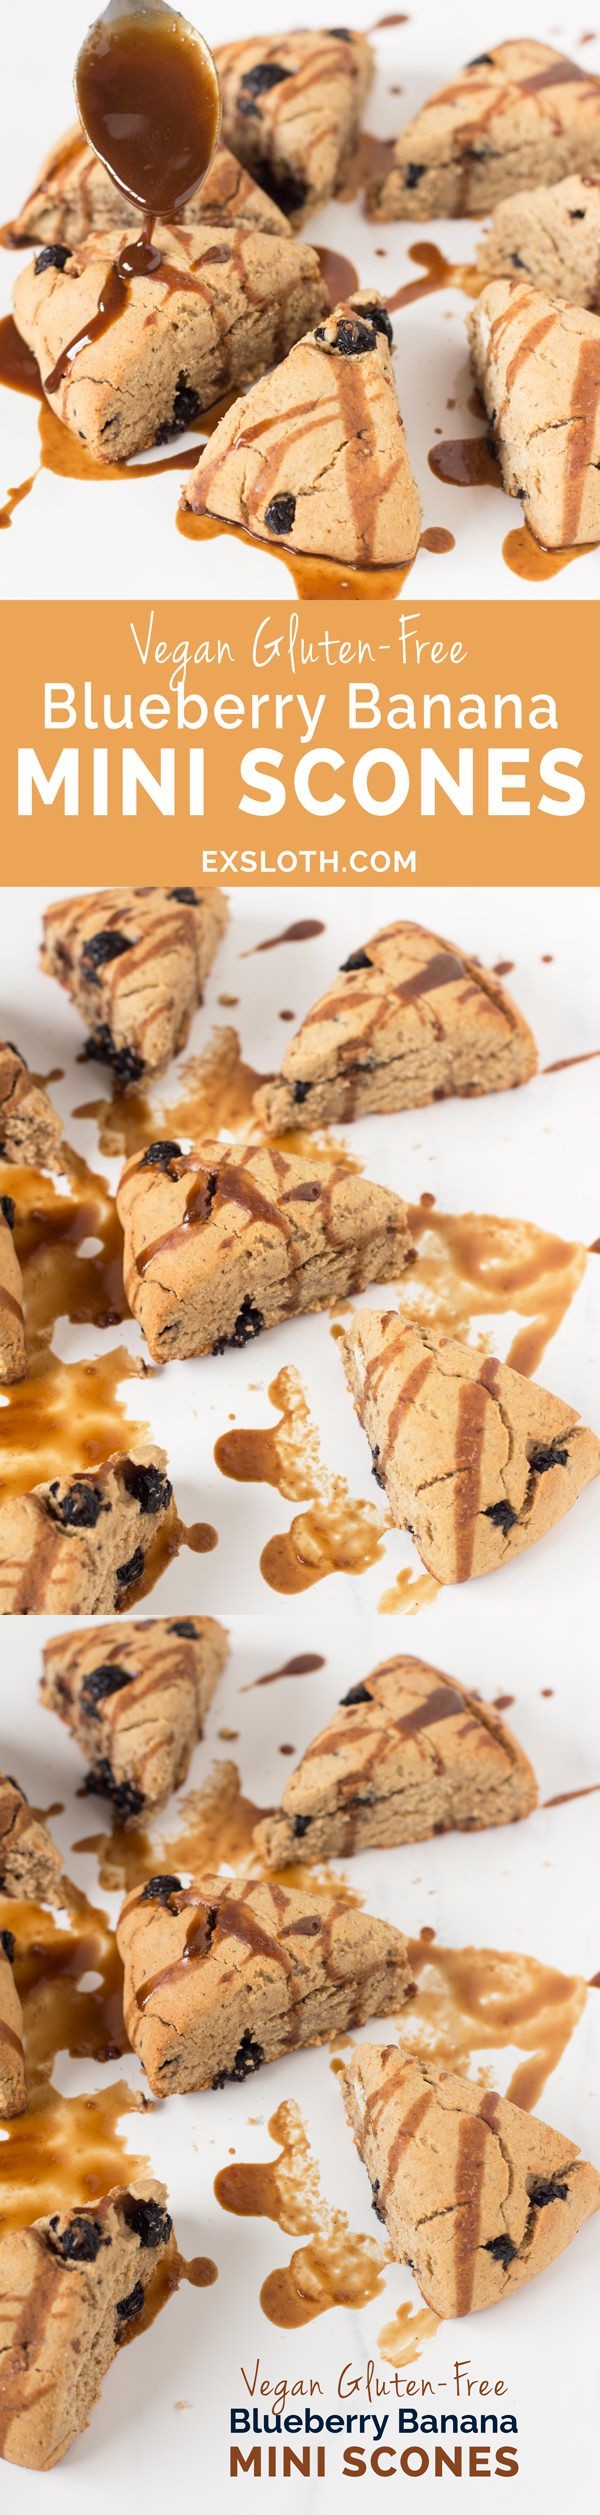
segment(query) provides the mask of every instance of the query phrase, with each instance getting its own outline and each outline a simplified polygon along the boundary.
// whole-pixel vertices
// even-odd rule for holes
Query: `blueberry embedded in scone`
[[[51,1481],[0,1504],[0,1613],[108,1613],[127,1607],[142,1576],[148,1554],[159,1529],[175,1517],[171,1485],[163,1452],[148,1445],[143,1452],[117,1453],[93,1469]]]
[[[217,47],[215,55],[222,100],[224,137],[241,161],[296,227],[336,190],[358,135],[361,112],[373,75],[373,53],[367,37],[352,28],[300,29],[291,34],[237,40]]]
[[[227,903],[221,892],[184,889],[116,887],[55,902],[45,914],[41,964],[46,973],[59,979],[89,1030],[88,1054],[108,1063],[123,1091],[161,1071],[186,1042],[193,1014],[202,1000],[206,980],[227,921]]]
[[[198,1616],[179,1621],[165,1618],[121,1621],[78,1632],[64,1632],[46,1642],[40,1699],[64,1721],[90,1765],[88,1788],[110,1798],[121,1823],[130,1824],[162,1805],[186,1778],[192,1751],[203,1731],[205,1718],[226,1659],[227,1637],[223,1626],[212,1618]]]
[[[8,2461],[36,2471],[53,2469],[86,2426],[103,2381],[124,2336],[142,2310],[153,2275],[172,2242],[172,2224],[162,2183],[149,2180],[115,2189],[91,2203],[55,2213],[5,2236],[0,2243],[0,2454]]]

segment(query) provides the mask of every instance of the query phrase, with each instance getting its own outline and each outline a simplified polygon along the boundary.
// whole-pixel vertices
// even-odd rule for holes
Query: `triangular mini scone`
[[[468,326],[473,370],[490,422],[505,489],[522,500],[525,518],[537,540],[550,549],[600,540],[600,317],[517,281],[499,280],[486,286],[469,315]]]
[[[554,185],[542,185],[501,202],[494,212],[489,233],[483,239],[476,254],[476,267],[483,281],[504,277],[531,286],[555,297],[597,312],[600,306],[600,178],[575,174]]]
[[[398,1929],[349,1905],[340,1893],[319,1897],[264,1881],[216,1876],[194,1878],[186,1889],[176,1876],[157,1876],[124,1903],[116,1937],[124,1963],[124,2012],[128,2036],[146,2071],[152,2093],[161,2096],[243,2080],[265,2063],[297,2048],[323,2043],[333,2034],[398,2009],[414,1989],[405,1943]]]
[[[264,1146],[203,1142],[186,1153],[173,1141],[154,1144],[126,1166],[116,1200],[125,1234],[124,1276],[127,1299],[144,1332],[154,1360],[163,1361],[239,1348],[282,1320],[324,1307],[373,1283],[396,1277],[414,1256],[406,1210],[395,1193],[351,1173],[337,1156],[319,1164]]]
[[[25,1060],[14,1043],[0,1039],[0,1161],[59,1172],[62,1167],[62,1125],[45,1088],[29,1071]]]
[[[555,181],[567,173],[600,173],[600,80],[583,66],[533,38],[512,39],[478,55],[448,86],[434,94],[398,135],[388,167],[374,176],[367,192],[369,213],[377,219],[479,216],[491,210],[498,201],[530,184]]]
[[[46,1642],[40,1691],[42,1702],[62,1719],[91,1765],[86,1787],[110,1799],[121,1827],[139,1820],[162,1805],[186,1778],[192,1751],[203,1732],[204,1721],[228,1652],[225,1628],[212,1618],[190,1616],[172,1619],[131,1619],[63,1632]]]
[[[404,919],[376,934],[349,956],[323,998],[314,1005],[285,1052],[281,1074],[257,1095],[256,1111],[271,1132],[418,1106],[454,1094],[470,1096],[511,1087],[529,1079],[536,1069],[536,1048],[526,1022],[496,977],[442,937]]]
[[[419,1841],[452,1829],[475,1830],[525,1817],[536,1803],[536,1784],[529,1762],[496,1712],[436,1669],[410,1656],[398,1656],[377,1668],[344,1697],[328,1726],[314,1739],[286,1785],[280,1810],[257,1829],[256,1840],[269,1867],[350,1854],[366,1848]]]
[[[564,1516],[587,1484],[600,1474],[600,1440],[582,1424],[576,1411],[510,1367],[467,1346],[404,1320],[399,1312],[380,1313],[362,1309],[343,1339],[343,1357],[356,1411],[369,1440],[377,1482],[387,1495],[395,1523],[411,1533],[426,1567],[440,1583],[456,1583],[500,1567],[548,1532]]]
[[[30,1808],[24,1792],[13,1778],[0,1773],[0,1895],[8,1897],[55,1905],[61,1902],[62,1859],[44,1820]]]
[[[427,2304],[442,2318],[453,2318],[499,2303],[550,2265],[569,2244],[587,2218],[600,2207],[600,2177],[571,2141],[508,2100],[417,2058],[404,2048],[362,2044],[347,2065],[342,2084],[350,2122],[371,2183],[375,2210],[387,2229],[395,2257],[412,2268]]]
[[[115,2188],[81,2207],[62,2209],[58,2195],[56,2212],[5,2234],[0,2243],[0,2452],[7,2462],[42,2472],[55,2467],[87,2425],[103,2380],[122,2343],[134,2339],[149,2284],[160,2270],[176,2272],[177,2258],[164,2186],[147,2176],[141,2182]]]
[[[282,363],[224,416],[184,490],[183,502],[195,512],[218,516],[279,547],[363,567],[400,564],[414,557],[421,528],[420,502],[410,463],[390,352],[392,326],[382,301],[371,292],[358,292],[299,342]]]
[[[296,226],[334,191],[357,136],[361,111],[373,74],[373,54],[366,35],[341,27],[323,32],[304,29],[292,34],[238,40],[216,48],[215,57],[221,89],[224,137],[231,149]]]
[[[32,192],[18,215],[2,231],[2,243],[15,248],[34,243],[44,248],[73,248],[94,231],[103,231],[113,226],[121,230],[128,210],[123,197],[86,139],[80,126],[74,127],[45,160]],[[219,145],[203,185],[184,206],[177,221],[182,228],[205,224],[255,226],[268,232],[285,233],[289,225],[285,217],[223,144]]]

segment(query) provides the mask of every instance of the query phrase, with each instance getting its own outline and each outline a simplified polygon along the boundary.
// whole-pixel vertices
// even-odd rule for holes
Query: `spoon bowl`
[[[159,218],[175,220],[206,177],[219,137],[221,114],[218,78],[212,55],[201,33],[163,0],[109,0],[109,5],[89,29],[80,48],[75,68],[75,93],[79,116],[88,141],[116,185],[147,221]]]

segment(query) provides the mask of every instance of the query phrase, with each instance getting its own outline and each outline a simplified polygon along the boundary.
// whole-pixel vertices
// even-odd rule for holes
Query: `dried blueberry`
[[[221,2087],[230,2081],[242,2082],[249,2075],[254,2073],[261,2065],[264,2059],[264,2051],[252,2036],[250,2030],[246,2028],[231,2069],[218,2074],[212,2083],[215,2088]]]
[[[97,1059],[109,1063],[117,1080],[124,1088],[137,1082],[144,1072],[144,1062],[137,1052],[128,1046],[117,1049],[108,1024],[100,1024],[90,1036],[85,1044],[83,1054],[88,1059]]]
[[[372,967],[373,965],[365,949],[358,949],[351,953],[345,963],[341,965],[341,975]]]
[[[200,905],[200,894],[193,888],[189,886],[181,886],[169,889],[168,896],[183,905]]]
[[[231,1335],[218,1340],[212,1349],[215,1354],[222,1353],[229,1348],[242,1349],[249,1342],[258,1336],[264,1327],[264,1316],[253,1303],[250,1296],[246,1294]]]
[[[483,1515],[489,1518],[492,1524],[506,1533],[517,1523],[518,1515],[508,1501],[502,1500],[487,1509]]]
[[[344,1698],[341,1698],[341,1707],[345,1707],[372,1701],[367,1685],[361,1682],[352,1687]]]
[[[407,190],[411,190],[416,188],[425,170],[424,165],[410,161],[405,172],[405,182]]]
[[[514,268],[521,270],[527,268],[522,258],[518,252],[516,252],[511,255],[511,261]]]
[[[148,1147],[141,1158],[139,1168],[159,1168],[171,1176],[171,1164],[181,1157],[182,1150],[181,1145],[174,1140],[165,1140],[156,1141]]]
[[[53,1514],[64,1527],[88,1529],[95,1528],[101,1513],[109,1508],[98,1487],[75,1479],[60,1497],[60,1485],[57,1479],[49,1487]]]
[[[281,63],[275,61],[256,64],[243,74],[240,84],[242,88],[254,95],[265,94],[294,74]]]
[[[93,976],[99,968],[121,957],[133,948],[134,938],[129,938],[114,928],[99,931],[88,939],[82,948],[81,965],[84,976]]]
[[[294,525],[296,510],[296,497],[291,493],[282,493],[271,501],[265,512],[265,523],[269,530],[278,535],[284,535],[291,531]]]
[[[326,30],[329,36],[334,39],[351,43],[353,39],[351,31],[347,28],[343,27],[337,27]]]
[[[43,247],[37,255],[34,264],[35,275],[38,276],[51,267],[63,271],[70,257],[70,248],[65,245],[58,243]]]
[[[13,1932],[9,1929],[4,1929],[0,1931],[0,1944],[8,1961],[11,1965],[14,1963],[15,1949],[15,1937]]]
[[[375,1480],[381,1489],[385,1491],[385,1482],[383,1473],[379,1463],[380,1461],[380,1450],[379,1445],[375,1445],[372,1451],[372,1473]]]
[[[473,57],[467,66],[469,67],[482,66],[494,66],[493,58],[489,53],[483,52],[480,55]]]
[[[569,210],[569,215],[572,220],[580,220],[584,218],[586,214],[584,209],[580,208]]]
[[[0,1199],[0,1210],[9,1229],[12,1231],[14,1227],[16,1211],[14,1199],[9,1195],[3,1195]]]
[[[379,2201],[379,2197],[381,2186],[378,2177],[372,2184],[372,2207],[375,2214],[381,2223],[384,2224],[384,2214]]]
[[[138,2281],[128,2296],[117,2302],[116,2311],[118,2322],[124,2323],[136,2317],[141,2313],[144,2303],[144,2290],[142,2282]]]
[[[368,304],[361,304],[360,313],[373,329],[385,337],[391,346],[393,342],[393,329],[391,319],[386,307],[376,302]]]
[[[311,1820],[309,1816],[301,1814],[296,1814],[293,1819],[293,1832],[296,1838],[300,1838],[305,1836],[309,1828]]]
[[[126,2222],[145,2250],[154,2250],[168,2242],[172,2231],[172,2220],[168,2211],[153,2199],[138,2198],[134,2195],[127,2195],[123,2208]]]
[[[133,1677],[133,1673],[116,1664],[105,1663],[98,1666],[85,1677],[81,1694],[81,1701],[86,1709],[92,1709],[106,1699],[131,1684]]]
[[[563,2201],[569,2199],[569,2186],[567,2182],[554,2178],[547,2181],[541,2180],[530,2187],[529,2196],[531,2206],[537,2209],[542,2209],[557,2200]]]
[[[197,1636],[197,1631],[195,1623],[190,1619],[184,1619],[170,1624],[169,1631],[179,1638],[196,1640]]]
[[[57,2233],[61,2222],[57,2213],[50,2221],[50,2232],[53,2250],[66,2262],[93,2263],[97,2258],[100,2248],[110,2243],[110,2239],[104,2232],[100,2223],[92,2217],[87,2217],[82,2214],[74,2214],[61,2233]]]
[[[87,1775],[83,1787],[87,1794],[108,1796],[117,1814],[124,1822],[139,1815],[144,1805],[144,1794],[130,1781],[117,1782],[108,1758],[100,1758]]]
[[[120,1588],[124,1589],[133,1586],[142,1576],[144,1569],[144,1556],[142,1548],[138,1546],[129,1560],[116,1570],[116,1581]]]
[[[311,1086],[308,1081],[298,1080],[293,1083],[292,1092],[293,1101],[297,1106],[305,1102],[309,1094]]]
[[[374,352],[376,344],[375,332],[372,325],[357,318],[353,319],[342,317],[338,322],[334,340],[330,344],[340,356],[349,357],[359,356]],[[319,326],[315,333],[315,339],[326,341],[327,335],[325,326]]]
[[[308,185],[304,179],[291,173],[281,176],[275,173],[268,163],[255,162],[255,173],[263,180],[265,188],[285,216],[290,217],[304,208],[308,195]]]
[[[171,1896],[182,1891],[182,1883],[180,1878],[173,1874],[163,1874],[151,1878],[144,1887],[140,1900],[142,1902],[158,1902],[169,1906]]]
[[[172,1486],[168,1477],[152,1464],[144,1465],[128,1460],[123,1468],[123,1481],[127,1491],[138,1504],[143,1514],[153,1516],[168,1508],[172,1495]]]
[[[541,1476],[555,1466],[567,1466],[569,1462],[569,1453],[567,1447],[549,1446],[545,1447],[541,1446],[529,1453],[529,1470]]]
[[[507,2235],[502,2234],[485,2244],[483,2249],[487,2250],[495,2261],[499,2262],[503,2267],[508,2267],[513,2260],[517,2258],[518,2248]]]

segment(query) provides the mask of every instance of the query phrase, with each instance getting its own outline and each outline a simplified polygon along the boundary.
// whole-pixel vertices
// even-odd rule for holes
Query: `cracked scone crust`
[[[350,2122],[372,2185],[374,2206],[388,2232],[395,2256],[413,2269],[425,2301],[441,2317],[455,2317],[496,2304],[546,2268],[566,2248],[587,2218],[600,2207],[600,2175],[582,2159],[573,2143],[509,2101],[418,2059],[402,2048],[362,2045],[348,2064],[342,2082]]]
[[[2,241],[9,246],[56,246],[69,249],[84,242],[91,232],[123,227],[124,199],[77,124],[46,158],[32,192],[17,217],[4,229]],[[206,181],[181,210],[177,225],[184,228],[216,224],[258,227],[267,232],[286,234],[288,221],[224,145],[218,145]]]
[[[414,1990],[405,1943],[398,1930],[345,1904],[342,1895],[320,1898],[264,1882],[201,1876],[185,1888],[176,1877],[158,1877],[125,1901],[116,1937],[125,1968],[124,2011],[128,2037],[146,2071],[151,2091],[159,2096],[224,2084],[228,2079],[241,2080],[285,2052],[326,2041],[331,2034],[397,2009]]]
[[[147,1555],[158,1532],[172,1513],[172,1488],[165,1471],[165,1454],[151,1444],[127,1454],[118,1452],[93,1470],[42,1485],[0,1506],[0,1613],[73,1612],[110,1613],[127,1606],[143,1573]]]
[[[281,1073],[256,1096],[255,1109],[270,1132],[412,1107],[454,1094],[471,1096],[524,1083],[536,1071],[536,1048],[528,1026],[495,975],[466,956],[444,938],[403,919],[376,934],[350,955],[327,992],[313,1007],[285,1052]]]
[[[23,1304],[23,1280],[13,1237],[15,1217],[14,1200],[8,1195],[0,1195],[0,1383],[9,1384],[26,1377],[27,1367]]]
[[[500,1567],[548,1532],[572,1506],[585,1486],[600,1474],[600,1440],[581,1423],[576,1411],[513,1369],[458,1342],[412,1324],[397,1313],[360,1310],[343,1339],[343,1358],[355,1407],[370,1444],[376,1479],[387,1496],[395,1523],[413,1535],[423,1562],[440,1583],[456,1583]]]
[[[57,902],[45,913],[41,967],[64,987],[90,1031],[89,1053],[110,1064],[122,1089],[160,1071],[186,1043],[193,1015],[199,1003],[228,915],[227,902],[218,890],[206,894],[184,886],[174,889],[116,887]]]
[[[53,2469],[85,2427],[111,2363],[142,2310],[146,2291],[171,2241],[172,2228],[163,2185],[151,2178],[127,2187],[117,2187],[91,2205],[46,2217],[4,2238],[0,2244],[0,2455],[8,2461],[35,2470]]]
[[[135,273],[125,288],[123,308],[99,340],[85,338],[115,264],[137,231],[125,227],[90,236],[74,248],[63,269],[41,255],[19,277],[12,292],[16,326],[36,359],[50,407],[99,463],[121,462],[187,428],[224,394],[243,389],[286,353],[328,302],[316,251],[289,235],[272,235],[247,227],[174,228],[159,224],[154,237],[162,258],[153,275]]]
[[[45,1089],[30,1073],[24,1059],[13,1043],[0,1039],[0,1160],[13,1164],[57,1171],[62,1170],[62,1126]]]
[[[371,217],[423,219],[433,216],[478,216],[525,185],[556,180],[568,172],[600,173],[600,80],[583,67],[535,38],[510,40],[483,52],[444,89],[435,93],[399,134],[388,166],[367,186],[367,202]]]
[[[0,2119],[10,2119],[23,2113],[27,2106],[27,2092],[24,2063],[22,2010],[13,1970],[15,1951],[14,1936],[8,1928],[0,1928]]]
[[[518,281],[498,280],[487,285],[469,314],[468,327],[473,372],[489,418],[506,491],[522,499],[525,519],[536,538],[549,549],[600,540],[600,317]]]
[[[55,1905],[61,1903],[62,1859],[44,1820],[31,1809],[22,1788],[14,1778],[0,1773],[0,1895]]]
[[[90,1764],[89,1788],[110,1797],[122,1826],[163,1805],[186,1778],[193,1749],[203,1733],[204,1721],[228,1652],[225,1628],[212,1618],[184,1617],[110,1624],[82,1633],[64,1633],[49,1641],[44,1648],[44,1671],[40,1688],[42,1703],[65,1723]]]
[[[566,176],[561,182],[518,193],[499,204],[494,213],[491,228],[478,247],[476,262],[482,281],[500,277],[515,278],[560,299],[597,311],[600,305],[600,174],[596,177],[575,175]]]
[[[418,546],[422,518],[420,500],[411,468],[391,357],[392,329],[390,318],[376,292],[356,292],[295,347],[284,362],[223,417],[183,492],[183,503],[197,513],[221,517],[256,537],[305,554],[324,556],[354,566],[395,565],[412,559]]]
[[[405,1208],[393,1192],[348,1173],[342,1158],[318,1165],[273,1148],[204,1142],[186,1154],[169,1141],[152,1146],[125,1168],[116,1203],[125,1232],[124,1277],[127,1299],[156,1361],[223,1351],[228,1346],[241,1347],[281,1319],[320,1309],[351,1292],[397,1275],[413,1256]]]
[[[361,111],[373,75],[373,54],[366,35],[344,28],[322,31],[301,30],[292,34],[238,41],[219,46],[214,53],[221,91],[224,137],[236,154],[296,226],[335,190],[357,136]]]
[[[285,1787],[281,1809],[257,1828],[255,1840],[269,1867],[350,1854],[366,1848],[418,1841],[452,1829],[475,1830],[525,1817],[536,1804],[536,1783],[527,1758],[496,1712],[436,1669],[410,1656],[400,1655],[379,1666],[345,1696],[327,1727],[314,1739]]]

